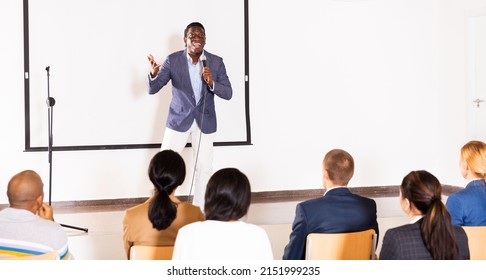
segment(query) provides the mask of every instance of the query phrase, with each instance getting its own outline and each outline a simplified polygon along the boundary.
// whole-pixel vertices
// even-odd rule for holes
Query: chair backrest
[[[19,256],[5,257],[1,257],[0,260],[58,260],[60,259],[59,255],[57,251],[53,251],[37,255]]]
[[[173,246],[157,246],[139,245],[135,245],[130,248],[130,260],[171,260],[174,248]]]
[[[467,235],[470,254],[470,260],[486,260],[486,226],[463,226],[462,228],[464,229]]]
[[[308,260],[373,260],[377,258],[375,256],[377,235],[373,228],[365,231],[346,233],[312,233],[307,236],[306,245],[306,253],[305,258]]]

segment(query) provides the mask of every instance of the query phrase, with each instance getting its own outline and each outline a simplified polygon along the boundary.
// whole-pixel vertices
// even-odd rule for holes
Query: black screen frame
[[[25,152],[48,151],[48,146],[31,146],[31,125],[30,120],[31,116],[30,107],[30,82],[29,78],[30,68],[30,53],[29,48],[30,44],[29,27],[29,0],[23,0],[23,28],[24,50],[24,104],[25,148]],[[238,141],[214,142],[213,146],[239,146],[252,145],[251,138],[250,113],[249,102],[250,100],[249,85],[249,13],[248,0],[243,0],[244,4],[244,59],[245,87],[244,91],[245,95],[245,108],[246,134],[246,140]],[[114,144],[92,145],[74,145],[52,146],[52,151],[66,151],[89,150],[108,150],[131,149],[160,149],[161,143],[136,143],[132,144]],[[192,143],[189,143],[185,146],[190,147]]]

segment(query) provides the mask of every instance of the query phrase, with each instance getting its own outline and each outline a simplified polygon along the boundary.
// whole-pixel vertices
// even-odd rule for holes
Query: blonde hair
[[[470,141],[464,145],[461,149],[461,158],[467,165],[472,172],[477,176],[481,178],[486,179],[486,144],[480,141]]]

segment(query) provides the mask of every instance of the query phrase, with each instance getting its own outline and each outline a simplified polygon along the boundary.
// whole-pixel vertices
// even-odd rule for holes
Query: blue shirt
[[[459,226],[486,226],[486,183],[484,179],[477,179],[468,183],[464,189],[454,193],[449,196],[446,202],[446,205],[451,215],[453,224]]]
[[[198,104],[201,97],[202,85],[203,80],[202,79],[202,63],[200,59],[196,64],[193,64],[192,58],[190,57],[188,53],[187,54],[187,61],[190,77],[192,88],[195,96],[196,104]]]

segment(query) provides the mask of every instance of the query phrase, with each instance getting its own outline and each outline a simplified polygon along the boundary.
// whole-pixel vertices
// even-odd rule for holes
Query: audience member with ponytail
[[[133,207],[126,210],[123,220],[123,231],[124,247],[128,259],[130,247],[134,245],[148,245],[173,246],[179,229],[185,225],[198,221],[204,221],[204,215],[198,206],[187,203],[182,203],[175,195],[175,191],[183,182],[186,175],[185,164],[183,159],[178,153],[171,150],[164,150],[157,153],[151,160],[148,171],[148,175],[155,189],[153,194],[148,200],[141,204]]]
[[[380,255],[380,259],[385,260],[442,260],[469,259],[470,257],[467,237],[465,232],[461,227],[452,225],[451,217],[446,207],[441,200],[441,185],[438,179],[433,175],[426,171],[412,171],[404,178],[400,187],[400,204],[403,210],[412,219],[409,224],[387,230],[384,236]]]
[[[461,148],[460,161],[460,168],[461,174],[468,182],[464,189],[450,195],[447,200],[446,205],[450,212],[453,224],[460,226],[486,226],[486,144],[480,141],[470,141]]]

